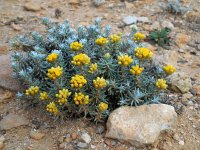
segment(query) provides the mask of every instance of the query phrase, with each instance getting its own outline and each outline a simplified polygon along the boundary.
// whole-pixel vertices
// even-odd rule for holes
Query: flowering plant
[[[20,49],[25,52],[15,52],[12,57],[12,65],[14,72],[14,76],[20,80],[27,88],[25,92],[17,94],[20,99],[27,99],[32,103],[34,99],[40,103],[44,111],[53,116],[65,116],[69,114],[81,116],[89,116],[97,121],[102,121],[108,116],[109,112],[120,106],[125,105],[133,106],[159,102],[159,98],[167,87],[167,82],[164,78],[176,70],[173,66],[169,65],[163,67],[155,66],[152,62],[153,53],[147,48],[143,47],[142,41],[146,37],[142,33],[133,31],[128,37],[121,34],[111,34],[111,27],[107,25],[103,31],[99,19],[95,20],[95,24],[87,27],[79,26],[77,31],[71,28],[68,21],[61,24],[56,24],[44,17],[43,22],[47,29],[46,34],[42,35],[36,32],[32,32],[32,37],[21,36],[12,41],[13,48]]]

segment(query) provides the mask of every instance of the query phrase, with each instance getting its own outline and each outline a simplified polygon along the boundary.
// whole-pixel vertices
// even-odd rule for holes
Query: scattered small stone
[[[68,144],[68,142],[64,142],[60,144],[59,147],[60,149],[64,149],[65,147],[65,150]]]
[[[93,0],[93,4],[98,7],[99,6],[103,5],[105,2],[105,0]]]
[[[30,137],[33,139],[38,140],[42,139],[45,135],[44,133],[40,133],[36,131],[31,131],[30,133]]]
[[[78,141],[77,147],[81,148],[86,149],[89,147],[87,143],[79,142]]]
[[[81,136],[82,140],[87,143],[89,144],[91,142],[91,138],[89,134],[87,133],[83,133]]]
[[[139,22],[146,23],[150,23],[150,20],[146,17],[137,17],[137,21]]]
[[[62,12],[58,7],[55,11],[55,16],[58,20],[59,17],[61,17]]]
[[[0,138],[0,150],[4,148],[4,144],[5,138],[6,137],[2,136]]]
[[[180,138],[178,134],[176,132],[173,137],[174,140],[179,141]]]
[[[153,24],[151,26],[151,30],[158,29],[160,29],[160,23],[157,21],[153,22]]]
[[[189,90],[192,95],[194,96],[198,95],[197,94],[196,90],[192,89]]]
[[[182,140],[181,140],[178,142],[180,143],[178,144],[183,146],[184,145],[184,141]]]
[[[72,139],[68,137],[63,139],[65,140],[64,141],[69,143],[70,141],[71,143]]]
[[[133,16],[127,16],[125,17],[124,17],[122,21],[126,24],[124,25],[129,25],[137,23],[137,17]]]
[[[72,133],[71,136],[72,140],[76,140],[78,136],[76,133]]]
[[[161,25],[163,28],[168,27],[166,28],[173,29],[174,29],[174,25],[169,21],[163,21]]]
[[[97,147],[95,145],[91,145],[91,148],[94,149]]]
[[[0,122],[0,129],[3,130],[7,130],[17,127],[25,125],[28,125],[29,123],[29,122],[26,118],[21,115],[20,116],[16,114],[11,114],[13,113],[9,114],[3,118]]]
[[[96,132],[97,134],[101,134],[105,131],[105,127],[102,125],[98,125],[96,128]]]
[[[0,88],[0,103],[6,103],[12,98],[13,94],[13,93],[7,90],[1,90]]]
[[[175,41],[178,46],[179,46],[179,48],[185,45],[190,41],[190,37],[187,35],[182,33],[178,33],[176,36],[176,40]]]
[[[59,143],[63,143],[64,139],[64,137],[62,136],[60,137],[59,137],[58,141]]]
[[[194,96],[192,94],[188,93],[182,95],[182,100],[185,101],[186,101],[192,98]]]
[[[196,95],[199,96],[200,96],[200,85],[194,85],[193,88],[196,92]]]
[[[18,31],[23,30],[21,29],[23,28],[18,25],[14,23],[11,23],[11,27],[15,30]]]
[[[30,11],[37,11],[41,10],[41,8],[40,4],[38,4],[34,2],[29,2],[24,5],[25,10]]]
[[[80,0],[69,0],[69,4],[74,5],[80,5]]]
[[[189,76],[183,72],[176,72],[170,76],[169,77],[169,78],[171,82],[171,89],[175,91],[175,92],[188,93],[189,91],[192,87],[192,85],[191,80]]]
[[[9,50],[9,49],[8,45],[1,45],[0,48],[0,54],[4,54],[8,52]]]

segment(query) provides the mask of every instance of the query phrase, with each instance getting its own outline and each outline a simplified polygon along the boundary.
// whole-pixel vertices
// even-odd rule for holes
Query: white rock
[[[145,144],[151,144],[155,142],[158,138],[161,132],[167,130],[171,129],[171,127],[175,124],[177,116],[176,111],[175,113],[174,107],[168,105],[162,104],[154,104],[150,105],[145,105],[137,107],[121,107],[113,111],[110,115],[107,122],[107,131],[105,136],[109,138],[116,139],[122,141],[128,142],[136,146],[139,146]]]
[[[180,143],[178,144],[183,146],[184,145],[184,141],[182,140],[181,140],[178,142]]]
[[[82,140],[87,143],[89,144],[91,142],[91,138],[89,134],[87,133],[83,133],[81,136]]]
[[[169,21],[163,21],[161,25],[164,29],[166,27],[172,29],[174,28],[174,25]]]
[[[150,23],[150,20],[146,17],[137,17],[137,21],[139,22],[146,23]]]
[[[137,21],[137,17],[133,16],[128,16],[123,18],[123,22],[127,25],[135,24]]]
[[[94,5],[97,6],[103,5],[105,2],[105,0],[93,0]]]

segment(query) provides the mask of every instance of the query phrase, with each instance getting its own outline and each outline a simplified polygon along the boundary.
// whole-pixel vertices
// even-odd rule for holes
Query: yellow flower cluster
[[[132,66],[132,69],[131,67],[130,71],[132,75],[136,75],[139,76],[142,72],[144,69],[144,68],[138,66],[140,65],[135,65],[137,66]]]
[[[158,79],[156,83],[156,87],[159,89],[163,89],[163,90],[167,88],[168,85],[166,84],[166,80],[162,79]]]
[[[112,43],[116,43],[120,41],[121,39],[122,38],[118,35],[116,34],[114,34],[110,36],[110,40]]]
[[[95,43],[100,46],[104,46],[108,41],[106,38],[102,37],[101,37],[97,39],[96,39]]]
[[[99,78],[101,77],[97,77],[96,80],[93,80],[93,83],[96,89],[101,89],[105,87],[106,87],[107,84],[105,79],[103,77]]]
[[[167,66],[163,66],[163,71],[164,69],[165,73],[169,75],[175,72],[176,70],[176,68],[171,65],[165,65]]]
[[[43,100],[47,100],[48,98],[48,93],[46,92],[41,92],[40,95],[40,99]]]
[[[71,87],[76,88],[82,88],[87,82],[87,81],[84,76],[80,75],[76,75],[72,77],[70,83]]]
[[[68,89],[63,89],[58,91],[60,92],[57,94],[56,95],[57,99],[58,97],[58,102],[61,106],[62,105],[67,102],[67,98],[71,95],[71,91],[70,93]]]
[[[147,59],[152,58],[153,53],[147,48],[139,47],[141,48],[136,48],[135,51],[135,56],[139,58],[140,59]]]
[[[138,32],[134,34],[133,40],[138,42],[142,41],[145,37],[145,35],[139,32]]]
[[[89,103],[89,96],[87,95],[82,94],[84,93],[78,92],[80,93],[75,93],[74,100],[75,104],[78,105],[85,105]]]
[[[33,96],[37,94],[39,91],[39,87],[37,86],[31,86],[30,88],[25,91],[25,94],[29,96],[29,95]]]
[[[81,53],[79,54],[74,56],[72,61],[70,62],[73,64],[77,66],[86,65],[90,63],[90,57],[88,57],[88,55]]]
[[[55,80],[62,75],[63,71],[63,67],[62,69],[59,65],[58,67],[53,67],[50,69],[48,69],[48,71],[47,75],[51,80]]]
[[[47,111],[54,114],[55,115],[59,114],[58,113],[58,109],[55,103],[56,102],[50,102],[46,107],[46,111]]]
[[[82,49],[83,48],[83,44],[76,41],[76,42],[71,43],[70,45],[70,49],[74,51],[78,51]]]
[[[122,55],[118,56],[118,64],[123,65],[121,66],[126,66],[130,65],[133,61],[132,57],[127,55],[126,53],[126,55]]]
[[[58,56],[58,53],[52,53],[48,55],[46,59],[48,62],[52,63],[57,60]]]
[[[103,56],[107,59],[109,59],[111,55],[109,54],[111,53],[107,53]]]
[[[102,112],[108,109],[108,104],[107,104],[103,102],[101,102],[98,106],[99,110]]]
[[[97,63],[94,63],[90,65],[89,70],[88,72],[92,73],[92,74],[96,72],[98,67]]]

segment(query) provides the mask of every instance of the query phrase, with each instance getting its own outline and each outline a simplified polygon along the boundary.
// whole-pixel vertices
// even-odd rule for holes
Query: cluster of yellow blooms
[[[58,110],[57,106],[56,106],[55,102],[50,102],[46,107],[46,111],[47,111],[54,114],[55,115],[57,115],[59,111]]]
[[[58,53],[52,53],[48,55],[46,59],[48,62],[52,63],[57,60],[58,56]]]
[[[105,79],[103,77],[99,78],[101,77],[97,77],[96,80],[93,80],[93,83],[96,89],[101,89],[105,87],[106,87],[107,84]]]
[[[60,92],[57,94],[56,95],[57,99],[58,97],[58,102],[61,106],[62,105],[67,102],[67,98],[71,95],[71,91],[70,93],[68,89],[63,89],[58,91]]]
[[[171,65],[165,65],[167,66],[163,66],[163,70],[164,70],[166,74],[170,75],[176,71],[176,68]]]
[[[134,34],[133,40],[139,42],[141,42],[145,37],[145,35],[139,32],[138,32]]]
[[[108,40],[106,38],[102,37],[101,37],[97,39],[96,39],[95,43],[100,46],[103,46],[108,43]]]
[[[112,43],[116,43],[120,41],[121,40],[121,36],[117,35],[118,34],[114,34],[110,36],[110,40]]]
[[[76,42],[71,43],[70,45],[70,49],[74,51],[78,51],[82,49],[83,48],[83,44],[76,41]]]
[[[98,67],[97,63],[94,63],[90,65],[89,70],[88,72],[92,73],[92,74],[96,72]]]
[[[53,67],[49,69],[48,70],[47,76],[52,80],[55,80],[62,75],[63,71],[63,67],[62,69],[59,65],[58,67]]]
[[[118,56],[118,64],[123,65],[121,66],[126,66],[130,65],[133,61],[132,57],[127,55],[127,54],[123,55]]]
[[[74,56],[72,62],[71,60],[72,64],[73,64],[77,66],[86,65],[90,63],[90,57],[89,59],[88,55],[81,53],[79,54]]]
[[[135,65],[137,66],[132,66],[132,69],[131,67],[130,71],[132,75],[136,75],[139,76],[142,72],[144,69],[144,68],[138,66],[140,65]]]
[[[166,84],[166,80],[162,79],[158,79],[156,83],[156,87],[159,89],[161,89],[165,90],[166,89],[168,85]]]
[[[80,75],[76,75],[72,77],[70,83],[71,87],[76,88],[82,88],[87,82],[87,81],[84,76]]]
[[[152,58],[153,53],[147,48],[139,47],[141,48],[136,48],[135,51],[135,56],[139,58],[140,59],[147,59]]]
[[[31,86],[30,88],[25,91],[25,93],[27,96],[31,95],[32,96],[36,95],[39,91],[39,87],[37,86]]]
[[[108,104],[107,104],[103,102],[101,102],[98,106],[99,110],[102,112],[108,109]]]
[[[40,95],[40,99],[43,100],[47,100],[48,98],[48,93],[46,92],[41,92]]]
[[[87,95],[82,94],[84,93],[78,92],[80,93],[75,93],[74,97],[74,101],[76,105],[85,105],[89,103],[89,96]]]

